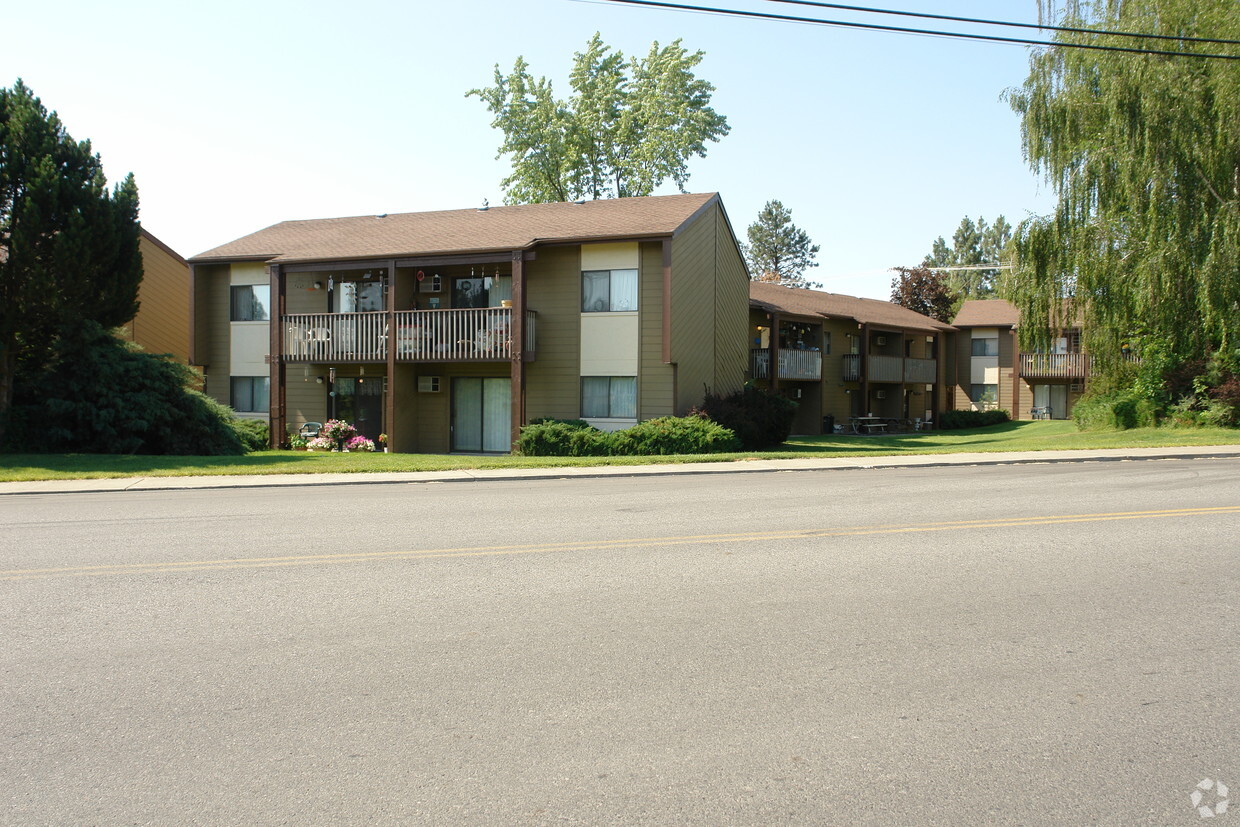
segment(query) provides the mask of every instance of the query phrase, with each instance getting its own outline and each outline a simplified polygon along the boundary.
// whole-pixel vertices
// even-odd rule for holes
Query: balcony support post
[[[269,352],[268,359],[270,371],[269,388],[269,439],[271,448],[279,448],[284,439],[286,427],[285,402],[285,364],[283,356],[284,342],[284,320],[286,315],[285,274],[279,264],[271,264],[268,268],[272,301],[269,324]]]
[[[384,429],[388,436],[387,446],[395,445],[396,417],[396,393],[397,389],[396,374],[397,338],[395,288],[396,282],[396,261],[390,259],[387,263],[388,273],[385,301],[386,351],[386,391],[384,397]]]
[[[1012,382],[1013,380],[1013,392],[1011,412],[1011,417],[1014,421],[1020,419],[1019,395],[1021,379],[1019,365],[1019,341],[1017,329],[1013,327],[1010,332],[1012,352],[1014,356],[1013,361]],[[1002,408],[1001,403],[998,407]]]
[[[524,256],[522,250],[514,250],[511,255],[512,277],[512,303],[509,333],[510,337],[511,415],[511,445],[514,450],[519,439],[521,427],[525,420],[525,395],[524,391],[525,355],[525,329],[526,295],[524,283]]]
[[[772,392],[778,391],[779,385],[780,343],[780,328],[781,318],[779,314],[771,313],[771,329],[769,355],[770,362],[769,367],[770,387]]]

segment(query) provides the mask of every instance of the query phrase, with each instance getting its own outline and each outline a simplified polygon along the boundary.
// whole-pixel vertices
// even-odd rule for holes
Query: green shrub
[[[1004,423],[1010,421],[1010,416],[1008,411],[1000,409],[994,410],[976,411],[970,410],[956,410],[946,411],[939,414],[938,429],[945,430],[964,429],[986,427]]]
[[[732,431],[711,420],[696,416],[682,417],[663,417],[642,422],[631,428],[611,434],[612,453],[616,455],[635,455],[639,456],[658,455],[723,453],[740,450],[740,442]]]
[[[622,455],[636,456],[715,453],[735,451],[740,448],[734,434],[716,423],[698,416],[681,417],[667,417],[641,422],[631,428],[611,433],[601,431],[580,420],[541,420],[522,427],[517,445],[518,453],[529,456],[569,456],[576,457]]]
[[[786,441],[790,434],[798,403],[781,396],[750,385],[741,390],[725,396],[708,393],[701,406],[695,409],[692,414],[705,417],[732,431],[739,440],[742,450],[758,450],[777,446]]]
[[[1157,408],[1152,400],[1134,391],[1124,391],[1106,394],[1092,394],[1082,398],[1073,407],[1073,418],[1079,430],[1123,430],[1140,427],[1150,427],[1157,424]]]
[[[608,452],[608,435],[581,420],[570,421],[543,419],[522,427],[517,444],[518,453],[528,456],[605,456]]]
[[[198,380],[197,373],[186,365],[143,352],[93,323],[85,323],[57,341],[50,365],[20,365],[5,433],[4,451],[15,452],[212,455],[243,454],[245,450],[233,423],[233,411],[189,387]]]
[[[261,419],[235,417],[230,424],[239,441],[247,452],[266,450],[270,444],[270,430],[268,421]]]

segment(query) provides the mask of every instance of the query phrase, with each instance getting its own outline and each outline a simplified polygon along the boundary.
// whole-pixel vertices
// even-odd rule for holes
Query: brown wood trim
[[[661,244],[662,269],[662,362],[669,365],[672,361],[672,239],[664,239]]]
[[[292,264],[281,264],[281,268],[285,273],[318,272],[335,269],[345,270],[358,269],[371,269],[391,265],[391,259],[370,259],[368,260],[326,260],[318,262],[308,262]]]
[[[396,407],[395,402],[397,387],[396,372],[397,356],[395,306],[396,261],[390,260],[387,264],[388,269],[386,305],[387,313],[386,374],[387,372],[386,391],[384,402],[384,431],[388,436],[387,446],[393,446],[396,421],[395,415]]]
[[[1020,420],[1019,399],[1020,376],[1019,363],[1019,345],[1018,332],[1014,327],[1011,331],[1012,347],[1012,366],[1013,394],[1011,412],[1011,420]]]
[[[188,364],[193,365],[199,365],[196,341],[196,288],[198,277],[198,265],[189,265],[189,293],[188,298],[189,306],[188,329],[189,344],[188,351]]]
[[[512,251],[503,251],[494,253],[451,255],[428,256],[394,260],[393,265],[401,268],[447,266],[458,264],[473,264],[506,263],[512,260]]]
[[[779,389],[779,354],[780,350],[779,339],[780,323],[783,317],[778,313],[771,313],[771,320],[769,358],[770,362],[768,368],[770,387],[773,393]]]
[[[188,263],[186,259],[171,248],[144,228],[140,228],[140,234],[148,241],[175,259],[180,265],[187,265]]]
[[[526,300],[524,285],[524,257],[521,250],[515,250],[510,253],[512,273],[512,308],[510,328],[511,378],[511,443],[514,450],[519,439],[521,427],[525,421],[524,410],[525,395],[523,383],[525,367],[524,358]]]
[[[860,390],[863,402],[861,409],[862,415],[867,415],[870,411],[868,368],[868,355],[870,326],[864,322],[861,326],[861,344],[858,361]]]
[[[279,264],[269,265],[270,287],[274,299],[270,323],[270,332],[269,360],[270,364],[269,412],[270,444],[272,448],[279,448],[285,434],[285,399],[283,351],[282,321],[286,313],[285,276]]]

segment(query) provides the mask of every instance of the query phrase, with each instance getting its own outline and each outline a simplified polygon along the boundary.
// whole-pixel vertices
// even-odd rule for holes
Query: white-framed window
[[[268,412],[270,408],[269,396],[270,376],[232,376],[230,382],[230,397],[233,409],[239,412],[253,413],[262,412]]]
[[[637,385],[635,376],[606,377],[589,376],[581,378],[581,418],[586,419],[637,419]]]
[[[230,321],[268,321],[270,317],[270,285],[237,285],[231,287],[230,296]]]
[[[970,398],[976,408],[980,410],[989,410],[997,407],[998,384],[972,384],[970,387]]]
[[[623,312],[638,311],[638,269],[622,269],[620,270],[582,271],[582,300],[581,309],[583,313],[606,312]]]

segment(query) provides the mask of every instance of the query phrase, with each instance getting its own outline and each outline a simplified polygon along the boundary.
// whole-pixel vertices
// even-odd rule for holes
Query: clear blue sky
[[[949,238],[962,216],[1005,216],[1013,223],[1051,207],[1051,193],[1021,161],[1018,120],[1000,96],[1025,78],[1028,56],[1022,47],[736,19],[568,0],[454,0],[450,2],[220,2],[216,3],[74,2],[17,4],[5,13],[6,43],[0,50],[0,86],[21,78],[63,119],[74,138],[91,140],[113,181],[132,171],[141,190],[143,226],[186,257],[283,220],[459,208],[501,203],[506,162],[494,158],[500,137],[481,101],[463,95],[524,54],[533,73],[550,76],[563,97],[572,56],[595,31],[627,54],[644,54],[652,42],[683,38],[685,47],[707,53],[698,73],[717,87],[713,106],[728,117],[733,132],[691,165],[690,191],[719,191],[739,237],[768,199],[779,198],[822,249],[810,277],[835,292],[887,299],[893,265],[919,263],[938,234]],[[1035,1],[889,0],[888,8],[1033,22]],[[738,0],[729,6],[803,15],[808,9],[756,0]],[[920,21],[883,18],[876,22],[921,27]],[[824,18],[874,19],[822,10]]]

